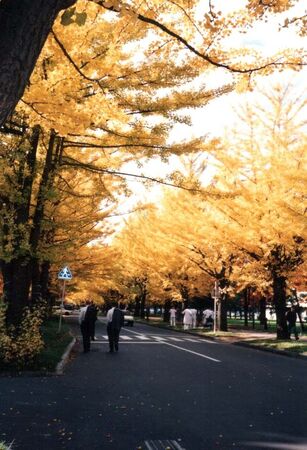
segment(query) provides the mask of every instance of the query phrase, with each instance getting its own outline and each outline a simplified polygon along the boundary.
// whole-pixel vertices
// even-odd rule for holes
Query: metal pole
[[[215,296],[214,298],[214,318],[213,325],[214,329],[213,327],[213,332],[216,333],[216,313],[217,311],[216,312],[217,307],[216,309],[217,304],[216,306],[217,300]]]
[[[64,304],[65,298],[65,291],[66,281],[64,278],[63,283],[62,293],[61,304],[60,314],[59,323],[58,332],[62,331],[61,330],[62,320],[62,316]]]

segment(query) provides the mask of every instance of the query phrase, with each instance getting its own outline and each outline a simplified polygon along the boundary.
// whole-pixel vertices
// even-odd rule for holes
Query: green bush
[[[12,443],[10,444],[9,445],[2,441],[0,443],[0,450],[12,450],[13,448]]]
[[[42,322],[42,317],[39,310],[32,311],[28,308],[25,308],[24,315],[20,326],[17,330],[13,325],[6,325],[6,309],[3,305],[0,309],[0,357],[3,362],[10,365],[10,364],[21,367],[32,361],[41,350],[44,345],[40,329]]]

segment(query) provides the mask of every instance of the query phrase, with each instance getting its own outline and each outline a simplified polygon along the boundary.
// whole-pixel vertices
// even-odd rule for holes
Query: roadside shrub
[[[13,443],[9,444],[9,445],[2,441],[0,441],[0,450],[11,450],[13,449],[12,444]]]
[[[11,325],[7,326],[5,313],[6,309],[4,305],[0,309],[0,358],[4,363],[18,367],[21,367],[32,361],[35,356],[40,352],[44,345],[40,330],[42,322],[42,316],[39,309],[32,311],[28,308],[25,308],[23,319],[18,329]]]

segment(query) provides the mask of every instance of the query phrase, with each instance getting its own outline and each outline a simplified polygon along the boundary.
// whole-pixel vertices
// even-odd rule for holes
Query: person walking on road
[[[83,349],[84,353],[86,353],[90,351],[91,334],[91,315],[87,313],[90,303],[91,302],[87,301],[85,306],[81,307],[79,317],[79,322],[83,340]]]
[[[193,309],[190,309],[192,316],[192,328],[196,328],[197,324],[197,310],[195,308],[191,308]]]
[[[98,311],[96,306],[93,301],[90,301],[90,302],[87,309],[86,316],[86,317],[89,322],[90,334],[90,338],[93,342],[94,341],[96,340],[95,335],[95,326],[97,319],[97,313]]]
[[[290,310],[286,313],[286,319],[288,323],[289,333],[289,337],[291,340],[291,334],[293,333],[295,337],[296,341],[297,340],[299,339],[298,332],[296,326],[296,322],[297,316],[296,307],[293,305],[292,305]]]
[[[118,307],[114,306],[108,310],[107,315],[107,330],[109,342],[109,353],[113,353],[115,349],[117,353],[119,349],[118,345],[119,341],[120,330],[124,323],[124,314]]]
[[[169,312],[170,312],[170,325],[172,326],[176,326],[176,317],[177,311],[175,307],[173,305],[172,307]]]
[[[183,321],[184,330],[190,329],[192,326],[192,313],[190,309],[189,308],[185,308],[182,312],[183,316],[184,314]]]

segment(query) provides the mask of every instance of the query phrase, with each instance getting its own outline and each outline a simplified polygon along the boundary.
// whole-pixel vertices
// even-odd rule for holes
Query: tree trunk
[[[222,331],[228,331],[227,316],[227,308],[228,298],[227,294],[223,294],[221,297],[220,301],[219,310],[219,321],[218,319],[219,326],[219,330]]]
[[[41,279],[40,266],[38,258],[33,258],[32,261],[32,272],[31,270],[32,277],[31,298],[31,303],[32,305],[36,305],[40,304],[42,299],[41,288]]]
[[[42,299],[45,300],[50,307],[53,306],[52,303],[52,299],[50,298],[49,285],[49,277],[50,265],[51,267],[50,261],[43,261],[41,268],[40,278],[41,292]]]
[[[74,0],[0,0],[0,59],[1,63],[0,84],[0,126],[2,126],[6,120],[13,112],[17,103],[22,96],[43,46],[51,29],[58,12],[62,9],[70,6],[76,2]]]
[[[145,317],[145,307],[147,294],[146,291],[141,294],[140,303],[140,316],[143,320]]]
[[[6,319],[8,324],[12,324],[18,326],[22,318],[24,307],[29,305],[29,293],[31,282],[31,257],[29,253],[20,255],[20,247],[21,243],[26,237],[23,231],[20,234],[17,232],[14,237],[13,248],[10,262],[1,261],[1,267],[4,284],[3,292],[4,300],[8,306]],[[35,126],[29,139],[30,145],[30,149],[26,154],[20,155],[20,165],[17,180],[19,185],[15,186],[12,183],[12,189],[16,190],[21,196],[24,201],[10,204],[15,213],[14,217],[16,229],[24,230],[29,225],[30,207],[31,197],[35,174],[36,158],[37,151],[40,133],[40,128]],[[10,238],[11,229],[8,224],[4,223],[2,231],[3,235],[3,246]]]
[[[266,330],[268,329],[267,323],[266,312],[266,298],[264,297],[262,297],[259,302],[259,306],[260,312],[259,316],[260,324],[263,325],[265,331]]]
[[[248,324],[248,315],[249,297],[249,289],[247,286],[244,291],[244,324],[247,328]]]
[[[138,295],[135,300],[135,308],[134,315],[137,317],[141,316],[140,315],[140,298]]]
[[[1,267],[3,278],[3,290],[4,302],[7,303],[7,310],[6,319],[7,323],[18,327],[22,318],[24,308],[29,305],[29,294],[31,279],[31,268],[28,260],[21,258],[17,258],[7,263],[2,261]]]
[[[286,281],[285,277],[273,273],[273,301],[275,306],[276,316],[277,335],[277,339],[289,339],[289,333],[286,318]]]
[[[45,214],[44,215],[46,204],[46,194],[51,187],[53,187],[55,174],[59,163],[59,156],[62,140],[57,137],[55,131],[51,129],[44,167],[39,186],[36,205],[33,219],[33,223],[30,235],[30,244],[32,255],[32,286],[31,301],[33,305],[40,303],[42,299],[40,261],[38,251],[39,243],[43,241],[42,225]]]
[[[170,319],[170,314],[171,300],[165,300],[164,305],[163,322],[169,323]]]

